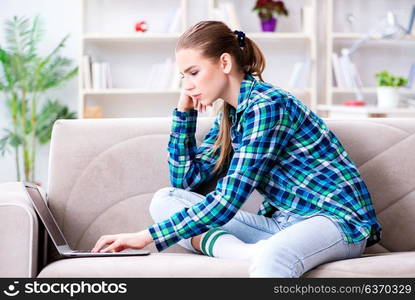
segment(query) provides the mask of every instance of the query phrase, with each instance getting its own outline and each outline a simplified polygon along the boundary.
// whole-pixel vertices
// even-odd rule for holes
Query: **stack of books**
[[[84,88],[88,90],[99,90],[111,88],[113,87],[109,63],[107,62],[92,62],[90,55],[83,55],[83,70]]]
[[[175,62],[170,58],[168,58],[163,61],[153,64],[148,73],[146,82],[144,84],[144,88],[148,90],[176,90],[180,88],[180,83],[181,83],[179,70]],[[109,63],[107,62],[91,62],[91,59],[89,55],[84,55],[83,70],[83,82],[85,90],[103,90],[113,88],[112,78]]]
[[[145,84],[145,88],[151,90],[175,90],[180,88],[180,74],[177,66],[175,62],[170,58],[168,58],[163,61],[157,63],[152,66],[148,74],[147,80]]]

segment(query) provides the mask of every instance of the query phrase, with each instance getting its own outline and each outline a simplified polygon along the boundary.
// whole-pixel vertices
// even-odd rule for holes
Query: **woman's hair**
[[[176,52],[181,49],[197,49],[201,51],[202,56],[217,62],[223,53],[228,53],[233,57],[240,72],[258,77],[262,81],[262,73],[265,67],[265,59],[263,54],[254,41],[245,36],[245,44],[242,48],[238,40],[238,35],[222,22],[216,21],[201,21],[191,27],[182,34],[178,41],[176,48]],[[220,171],[226,165],[228,165],[232,149],[231,145],[229,111],[230,111],[230,106],[227,102],[223,101],[222,114],[219,133],[218,137],[213,147],[214,152],[220,147],[221,149],[219,158],[216,163],[214,168],[214,172]]]

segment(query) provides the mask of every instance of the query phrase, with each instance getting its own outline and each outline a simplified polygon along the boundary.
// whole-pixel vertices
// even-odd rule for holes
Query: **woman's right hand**
[[[196,99],[194,99],[190,96],[188,95],[184,89],[182,89],[181,92],[179,102],[177,107],[178,111],[190,111],[191,109],[195,109],[199,111],[199,112],[203,112],[206,111],[206,106],[201,103]]]

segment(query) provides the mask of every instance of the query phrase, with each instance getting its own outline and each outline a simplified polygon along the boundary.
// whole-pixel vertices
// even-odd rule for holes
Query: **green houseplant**
[[[47,56],[38,55],[38,45],[44,35],[44,30],[40,18],[36,17],[31,20],[27,18],[16,16],[5,22],[5,34],[6,46],[0,45],[0,91],[5,104],[10,113],[11,119],[11,127],[3,129],[4,134],[0,139],[0,155],[4,155],[10,148],[14,148],[17,179],[19,181],[23,180],[37,183],[35,179],[35,171],[36,149],[37,143],[44,144],[49,141],[53,123],[58,119],[72,119],[76,117],[75,112],[69,112],[68,108],[62,105],[56,100],[47,100],[38,113],[39,101],[45,100],[47,91],[57,87],[77,74],[78,68],[73,66],[71,60],[60,55],[60,52],[69,36],[65,36]],[[24,177],[20,173],[21,167],[24,172]]]
[[[407,85],[407,79],[396,75],[394,75],[385,70],[382,71],[375,74],[377,85],[377,98],[378,102],[377,103],[379,107],[383,107],[387,108],[398,107],[399,103],[399,93],[398,88]]]

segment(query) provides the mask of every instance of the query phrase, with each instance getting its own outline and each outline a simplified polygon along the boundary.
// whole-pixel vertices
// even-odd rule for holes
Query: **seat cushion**
[[[78,258],[62,259],[54,262],[46,266],[37,277],[170,277],[248,277],[248,271],[249,263],[237,260],[219,259],[197,254],[169,253],[153,253],[148,256],[112,257]]]
[[[106,257],[61,259],[46,266],[37,277],[169,277],[249,277],[249,263],[245,261],[212,258],[205,255],[176,253],[153,253],[149,256],[135,257]],[[359,258],[337,261],[324,264],[304,274],[304,278],[317,278],[350,277],[354,278],[365,277],[415,277],[415,252],[396,252],[398,253],[366,254]]]
[[[303,277],[312,277],[316,278],[327,277],[366,277],[370,278],[385,277],[415,277],[415,252],[411,251],[406,252],[385,253],[377,254],[365,254],[359,258],[338,261],[324,264],[304,274]]]

